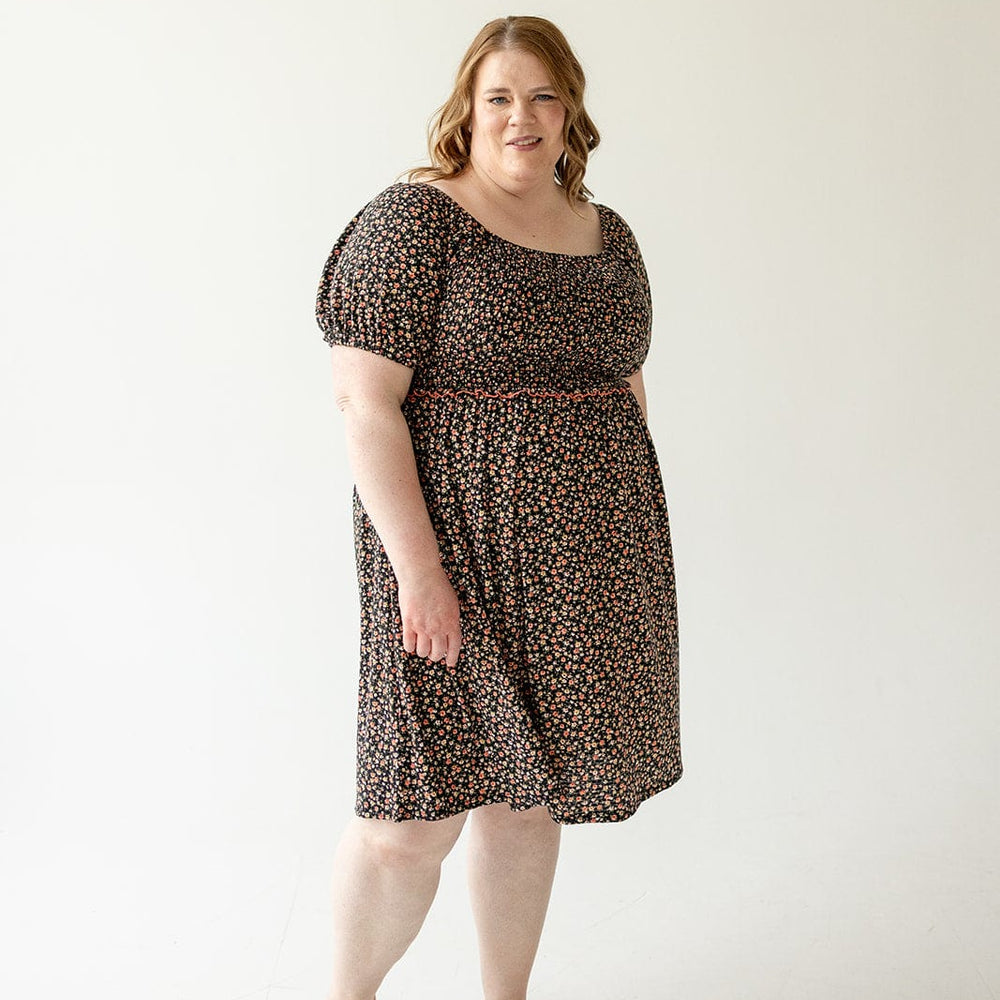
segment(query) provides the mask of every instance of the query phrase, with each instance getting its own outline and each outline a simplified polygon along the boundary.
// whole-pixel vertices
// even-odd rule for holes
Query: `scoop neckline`
[[[576,254],[544,250],[523,245],[502,237],[490,230],[475,216],[445,191],[426,182],[399,182],[405,186],[420,187],[435,191],[453,205],[463,215],[472,221],[476,227],[491,238],[519,250],[551,257],[562,257],[570,259],[598,259],[605,256],[609,249],[609,239],[606,224],[605,206],[596,202],[592,203],[598,212],[603,246],[599,252],[587,254]]]

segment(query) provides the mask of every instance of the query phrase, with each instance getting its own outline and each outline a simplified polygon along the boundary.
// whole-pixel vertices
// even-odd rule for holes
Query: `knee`
[[[464,816],[438,821],[409,820],[398,823],[380,820],[365,820],[361,836],[370,859],[381,868],[411,870],[438,867],[454,845],[460,833],[464,820]]]
[[[473,822],[480,836],[492,840],[526,840],[535,842],[559,839],[561,828],[553,819],[548,809],[544,806],[534,807],[526,810],[512,811],[506,803],[502,803],[478,808],[473,814]]]

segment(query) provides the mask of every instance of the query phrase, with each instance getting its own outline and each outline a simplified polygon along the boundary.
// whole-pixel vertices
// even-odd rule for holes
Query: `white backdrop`
[[[534,7],[565,30],[589,73],[589,107],[603,135],[586,183],[636,231],[654,286],[654,344],[645,375],[672,521],[680,605],[684,778],[623,825],[569,828],[535,980],[537,998],[981,1000],[1000,993],[998,654],[998,373],[1000,210],[1000,8],[990,2],[903,0],[615,3],[559,0]],[[4,0],[0,78],[4,90],[3,197],[0,813],[0,990],[9,996],[207,1000],[323,996],[327,983],[329,857],[352,804],[357,612],[347,466],[313,301],[325,255],[352,214],[423,155],[426,120],[446,96],[458,58],[483,22],[506,12],[476,0],[400,3]],[[380,1000],[478,995],[459,847],[423,936],[387,983]]]

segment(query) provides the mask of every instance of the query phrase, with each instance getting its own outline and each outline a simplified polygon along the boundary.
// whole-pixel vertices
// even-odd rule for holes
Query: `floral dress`
[[[356,811],[359,816],[396,820],[444,818],[484,804],[506,802],[516,811],[544,804],[558,823],[622,821],[644,800],[676,782],[682,774],[679,723],[679,657],[677,605],[668,515],[658,460],[637,400],[624,378],[639,369],[650,347],[651,303],[647,274],[634,235],[621,215],[597,203],[604,241],[599,254],[573,255],[530,249],[494,235],[448,195],[430,184],[396,183],[382,191],[351,219],[325,262],[315,312],[326,342],[372,351],[414,369],[403,410],[411,435],[422,493],[439,543],[440,558],[460,601],[462,649],[454,668],[403,650],[396,577],[355,488],[353,505],[361,622]]]

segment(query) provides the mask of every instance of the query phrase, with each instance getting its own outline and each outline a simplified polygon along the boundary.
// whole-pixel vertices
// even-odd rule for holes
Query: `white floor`
[[[940,799],[929,798],[923,819],[915,802],[870,803],[870,822],[858,824],[864,802],[824,813],[810,804],[771,814],[715,804],[688,772],[676,787],[650,802],[628,824],[566,828],[557,884],[534,978],[533,1000],[994,1000],[1000,995],[1000,889],[994,827],[961,823]],[[215,844],[164,837],[119,837],[68,818],[62,830],[2,835],[2,996],[22,1000],[280,1000],[285,997],[323,1000],[327,986],[329,851],[258,842]],[[446,863],[441,890],[421,937],[386,982],[379,1000],[475,1000],[478,990],[474,945],[464,893],[461,843]]]

